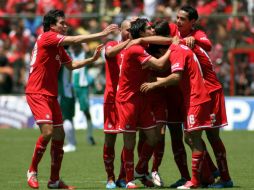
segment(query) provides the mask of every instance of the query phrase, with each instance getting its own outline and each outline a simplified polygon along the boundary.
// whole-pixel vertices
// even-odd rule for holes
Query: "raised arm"
[[[95,51],[92,57],[82,60],[73,61],[69,64],[64,65],[70,70],[78,69],[85,66],[86,65],[93,63],[100,57],[101,51],[103,47],[103,44],[102,44],[98,46]]]
[[[115,24],[111,24],[101,32],[93,34],[89,34],[73,36],[67,36],[64,38],[60,44],[61,46],[74,44],[83,43],[93,40],[97,40],[98,39],[106,36],[113,32],[113,31],[118,30],[118,26]]]
[[[111,47],[106,50],[105,55],[108,57],[113,57],[117,55],[121,50],[125,48],[130,41],[130,39],[125,40],[127,41],[122,42],[115,46]]]
[[[146,61],[144,66],[146,67],[150,67],[154,69],[161,70],[162,70],[168,65],[168,61],[170,53],[170,50],[167,50],[165,54],[158,59],[154,57],[151,57],[147,62]]]

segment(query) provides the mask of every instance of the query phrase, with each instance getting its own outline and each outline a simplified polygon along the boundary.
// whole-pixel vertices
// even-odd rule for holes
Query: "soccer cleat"
[[[29,172],[29,169],[27,172],[27,181],[29,186],[34,189],[38,189],[39,187],[39,185],[37,177],[37,172]]]
[[[185,178],[182,178],[178,180],[174,183],[169,186],[171,188],[176,188],[185,184],[187,181]]]
[[[126,181],[123,179],[118,179],[116,182],[116,186],[121,188],[125,188],[126,186]]]
[[[141,183],[146,187],[154,187],[154,184],[151,178],[149,177],[151,176],[145,175],[144,177],[140,179]]]
[[[72,152],[76,151],[76,146],[71,144],[68,144],[64,146],[63,149],[65,153]]]
[[[219,181],[216,183],[209,185],[208,188],[232,188],[233,186],[233,181],[232,180],[224,181],[220,181],[222,180]]]
[[[155,171],[151,173],[152,178],[152,182],[157,186],[159,187],[163,187],[164,185],[164,184],[158,172],[156,171]]]
[[[108,181],[106,185],[106,189],[112,189],[116,188],[116,185],[114,181],[110,180],[111,181]]]
[[[135,182],[134,181],[131,181],[126,184],[126,189],[135,189],[139,187],[135,184]]]
[[[194,189],[199,187],[199,185],[195,185],[192,181],[187,181],[184,185],[176,187],[178,188],[176,189]]]
[[[215,179],[219,177],[220,177],[220,173],[219,170],[215,170],[217,171],[212,172],[212,174],[214,178]]]
[[[66,189],[73,190],[76,188],[73,186],[69,186],[65,184],[62,180],[58,180],[54,182],[53,181],[49,181],[48,184],[48,188],[51,189]]]

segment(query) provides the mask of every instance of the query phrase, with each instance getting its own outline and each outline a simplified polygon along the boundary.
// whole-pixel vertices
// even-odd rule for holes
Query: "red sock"
[[[201,182],[202,184],[206,184],[206,185],[214,183],[214,178],[212,174],[211,167],[210,169],[209,163],[207,158],[211,158],[207,156],[207,153],[209,152],[205,151],[204,153],[204,155],[205,153],[204,158],[201,171]]]
[[[164,139],[160,141],[159,141],[154,149],[153,158],[154,158],[153,160],[153,164],[152,171],[157,171],[158,173],[159,167],[161,164],[164,153],[165,143],[165,139]]]
[[[38,168],[38,165],[46,149],[47,145],[49,141],[45,140],[44,139],[42,135],[41,134],[37,140],[34,151],[32,158],[32,162],[29,169],[30,172],[33,171],[37,172]]]
[[[139,174],[143,174],[147,172],[146,170],[148,165],[148,163],[153,153],[154,149],[155,148],[151,146],[145,142],[143,145],[142,151],[135,169]]]
[[[211,145],[215,155],[218,167],[220,172],[221,178],[224,182],[225,181],[231,180],[231,176],[230,178],[227,162],[226,155],[226,150],[223,143],[220,138],[220,140],[212,142],[211,141]]]
[[[213,172],[217,171],[217,168],[212,160],[208,151],[206,151],[205,158],[206,156],[206,160],[208,163],[209,169],[210,167],[211,172]],[[205,148],[205,150],[207,150],[205,142],[202,140],[203,145]]]
[[[126,183],[127,183],[134,180],[134,150],[132,149],[126,149],[124,146],[123,151],[123,156],[124,164],[126,175]]]
[[[103,157],[105,169],[107,173],[108,180],[112,180],[115,181],[114,168],[114,164],[115,152],[114,147],[107,147],[104,143]]]
[[[125,169],[124,166],[123,154],[123,150],[122,149],[121,156],[121,161],[120,170],[119,174],[118,179],[125,179],[126,175]]]
[[[192,176],[191,180],[194,185],[195,183],[195,186],[199,186],[201,184],[200,181],[200,176],[202,165],[204,158],[204,151],[202,152],[196,152],[192,153]]]
[[[62,141],[52,140],[51,145],[51,173],[50,180],[55,182],[55,181],[59,180],[59,175],[64,152],[63,149],[63,147],[64,141]]]
[[[188,180],[190,179],[190,176],[187,163],[187,156],[184,145],[182,139],[178,140],[172,140],[172,150],[174,155],[174,159],[179,170],[181,174],[181,178],[182,177]]]

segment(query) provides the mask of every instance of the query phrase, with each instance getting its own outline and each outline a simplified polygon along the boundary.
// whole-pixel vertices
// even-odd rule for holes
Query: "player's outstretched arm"
[[[154,57],[151,57],[148,61],[144,63],[146,65],[143,65],[143,68],[149,67],[154,69],[157,70],[155,69],[159,70],[162,70],[167,66],[168,62],[168,61],[170,54],[171,51],[169,50],[167,50],[165,54],[158,59]]]
[[[121,50],[125,48],[130,41],[130,39],[125,40],[127,41],[122,42],[115,46],[107,49],[105,53],[106,56],[109,57],[113,57],[117,55]]]
[[[61,46],[75,44],[84,43],[92,40],[96,40],[100,38],[104,37],[108,35],[114,31],[119,30],[118,26],[115,24],[111,24],[101,32],[93,34],[89,34],[73,36],[65,36],[65,37],[60,44]]]
[[[145,93],[149,91],[160,87],[164,87],[174,85],[178,85],[178,84],[182,77],[182,72],[175,72],[177,73],[173,73],[168,76],[164,78],[157,78],[157,81],[149,83],[143,83],[140,88],[140,91]]]
[[[89,64],[93,63],[100,57],[102,48],[103,48],[103,44],[102,44],[98,46],[97,47],[92,57],[82,60],[74,61],[69,64],[64,65],[70,70],[72,70],[77,69]]]

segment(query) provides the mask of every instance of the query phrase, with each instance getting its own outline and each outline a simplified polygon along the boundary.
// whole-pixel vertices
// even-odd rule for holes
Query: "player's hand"
[[[115,31],[119,31],[119,29],[118,25],[114,24],[111,24],[105,28],[102,32],[105,34],[103,35],[107,35],[106,36]]]
[[[151,90],[152,90],[156,87],[155,82],[151,82],[153,83],[143,83],[140,88],[140,90],[141,92],[146,93]]]
[[[192,49],[194,47],[195,43],[195,38],[192,36],[184,38],[186,42],[186,45],[190,48]]]
[[[178,45],[180,42],[180,40],[178,36],[174,36],[172,39],[172,44],[174,44]]]
[[[104,45],[103,44],[99,44],[101,45],[97,46],[94,52],[93,56],[93,60],[95,61],[100,57],[102,49]]]

